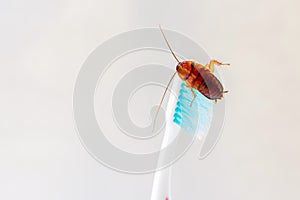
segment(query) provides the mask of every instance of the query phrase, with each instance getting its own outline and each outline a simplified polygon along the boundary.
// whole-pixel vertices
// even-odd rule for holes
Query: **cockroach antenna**
[[[158,114],[164,99],[167,91],[169,87],[177,72],[176,70],[175,72],[172,76],[168,83],[166,88],[164,92],[158,108],[156,112],[153,124],[153,128],[152,132],[154,132],[156,122]],[[160,30],[168,47],[171,52],[173,56],[176,60],[179,64],[180,62],[178,58],[177,58],[175,54],[171,48],[169,43],[167,39],[161,26],[160,24],[159,26]]]
[[[175,54],[171,48],[169,43],[167,39],[161,26],[160,24],[159,26],[160,30],[168,47],[171,52],[173,56],[177,61],[179,64],[180,62],[178,58],[177,58]]]
[[[168,83],[166,88],[164,92],[158,108],[156,112],[153,124],[153,127],[152,132],[154,132],[156,122],[158,114],[164,99],[167,91],[172,81],[177,73],[177,70],[172,76]]]

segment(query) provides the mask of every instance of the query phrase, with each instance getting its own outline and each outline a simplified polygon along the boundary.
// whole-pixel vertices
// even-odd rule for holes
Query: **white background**
[[[128,30],[144,27],[155,27],[159,24],[187,35],[203,46],[212,57],[232,64],[232,68],[220,69],[226,87],[230,92],[226,97],[226,121],[222,139],[211,156],[203,161],[197,160],[197,149],[192,150],[175,165],[173,184],[174,197],[178,200],[187,199],[266,200],[299,199],[300,174],[299,93],[300,89],[299,42],[300,27],[299,0],[255,0],[163,1],[159,0],[145,1],[139,0],[117,1],[67,0],[63,1],[29,0],[25,1],[17,0],[7,1],[1,0],[0,5],[0,50],[1,82],[0,171],[0,199],[25,199],[90,200],[103,199],[108,200],[123,199],[134,200],[150,198],[153,175],[131,175],[118,173],[99,164],[84,150],[75,131],[72,112],[72,96],[75,80],[81,65],[93,49],[113,35]]]

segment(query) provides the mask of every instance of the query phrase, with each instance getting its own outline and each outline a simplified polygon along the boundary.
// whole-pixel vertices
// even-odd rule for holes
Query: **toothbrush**
[[[166,111],[166,125],[165,132],[161,148],[162,149],[168,146],[179,133],[182,128],[185,133],[193,137],[195,136],[200,139],[204,138],[209,129],[212,117],[213,103],[198,92],[196,98],[191,106],[190,106],[193,99],[193,95],[190,89],[185,86],[185,83],[178,79],[174,79],[174,82],[172,86],[172,90],[177,94],[177,98],[170,94],[168,101]],[[151,200],[172,200],[171,187],[171,182],[172,168],[171,166],[166,169],[160,170],[155,173],[154,177]],[[164,161],[163,155],[159,157],[158,164]]]
[[[171,167],[168,167],[168,168],[160,170],[155,172],[153,182],[152,192],[151,196],[151,200],[170,200],[170,196],[171,190],[170,186],[171,180],[170,182],[171,176]],[[169,97],[166,109],[165,116],[165,123],[166,121],[164,136],[161,147],[161,150],[165,148],[176,138],[180,131],[180,127],[178,126],[172,121],[174,113],[174,109],[176,106],[177,102],[177,98],[173,95],[169,95]],[[174,79],[174,81],[171,89],[178,95],[180,88],[181,81],[178,79]],[[165,160],[165,154],[159,156],[158,162],[158,166],[160,166]]]

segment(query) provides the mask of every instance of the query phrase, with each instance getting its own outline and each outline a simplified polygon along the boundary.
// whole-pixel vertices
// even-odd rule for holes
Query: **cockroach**
[[[160,30],[167,45],[171,53],[178,63],[176,67],[176,71],[172,76],[165,90],[159,105],[159,107],[155,115],[154,124],[163,101],[167,91],[172,81],[177,73],[182,80],[185,81],[187,87],[191,89],[191,91],[194,96],[193,100],[191,102],[190,106],[192,106],[193,102],[197,96],[193,89],[197,90],[203,95],[207,98],[216,102],[218,100],[223,98],[223,94],[229,91],[224,91],[223,86],[214,74],[214,65],[221,66],[230,66],[230,64],[225,64],[216,60],[211,60],[209,64],[203,65],[198,63],[194,61],[179,61],[172,49],[160,25],[159,26]]]

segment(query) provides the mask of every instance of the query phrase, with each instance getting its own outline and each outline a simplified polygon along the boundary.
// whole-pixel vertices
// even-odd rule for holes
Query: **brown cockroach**
[[[193,89],[197,90],[203,95],[207,98],[216,102],[218,100],[223,98],[223,94],[229,91],[224,91],[223,86],[214,74],[214,65],[221,66],[230,66],[230,64],[225,64],[220,62],[216,60],[211,60],[209,64],[204,65],[204,66],[194,61],[179,61],[175,54],[171,48],[169,43],[160,25],[160,30],[169,49],[175,59],[178,63],[176,67],[176,71],[171,78],[165,90],[160,103],[154,119],[154,125],[158,114],[158,112],[162,104],[163,100],[170,85],[170,84],[177,73],[182,80],[186,82],[186,87],[190,88],[192,93],[194,97],[190,104],[191,106],[197,95],[196,94]]]

